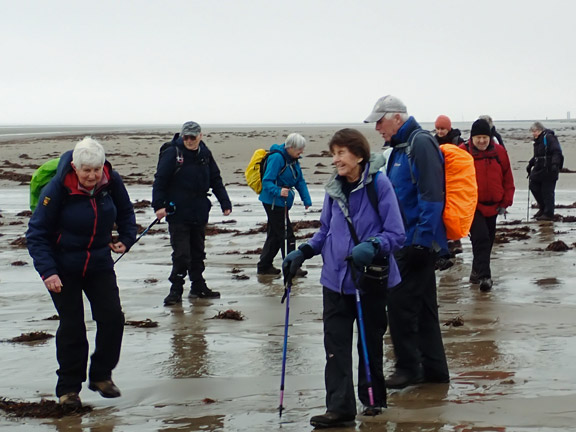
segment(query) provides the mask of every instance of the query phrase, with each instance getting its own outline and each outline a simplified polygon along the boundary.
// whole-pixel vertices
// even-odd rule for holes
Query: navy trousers
[[[50,293],[60,319],[56,337],[57,360],[59,365],[56,392],[58,397],[70,392],[79,393],[86,378],[89,348],[87,339],[84,315],[83,292],[90,304],[93,319],[96,323],[95,349],[91,357],[89,375],[90,381],[101,381],[110,379],[112,372],[119,360],[125,320],[120,301],[115,272],[111,269],[83,275],[77,274],[59,274],[63,286],[60,293]]]

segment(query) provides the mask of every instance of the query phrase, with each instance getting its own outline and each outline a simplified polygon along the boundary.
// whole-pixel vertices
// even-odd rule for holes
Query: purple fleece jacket
[[[371,159],[371,164],[367,164],[360,183],[350,194],[348,201],[340,188],[341,183],[334,175],[326,186],[326,193],[320,220],[321,226],[319,230],[308,242],[316,254],[322,253],[323,262],[320,283],[331,290],[345,294],[355,294],[355,286],[346,260],[355,245],[345,218],[345,212],[349,212],[358,237],[361,242],[373,236],[380,241],[380,255],[390,255],[390,268],[388,288],[392,288],[400,282],[400,274],[392,253],[401,248],[405,240],[404,226],[394,189],[385,174],[376,176],[376,187],[378,199],[378,215],[370,202],[365,186],[374,179],[373,175],[382,164]],[[373,155],[374,158],[382,155]]]

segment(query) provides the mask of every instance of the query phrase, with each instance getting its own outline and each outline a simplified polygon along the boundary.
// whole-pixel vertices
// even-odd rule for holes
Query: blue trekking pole
[[[139,235],[141,236],[138,236],[133,245],[137,243],[155,224],[159,222],[159,219],[157,218]],[[114,261],[114,265],[115,264],[128,252],[128,250],[124,252]]]
[[[280,393],[279,416],[281,419],[283,408],[283,404],[285,381],[285,377],[287,354],[288,327],[289,323],[289,306],[290,300],[291,280],[286,280],[284,294],[281,300],[281,304],[286,300],[285,324],[284,329],[283,354]],[[285,230],[285,242],[286,252],[287,254],[288,240],[287,228],[288,220],[288,215],[287,198],[285,201],[285,216],[284,220]]]
[[[284,336],[283,348],[282,367],[281,379],[280,394],[279,416],[282,417],[283,407],[283,403],[285,383],[286,362],[287,358],[287,346],[288,336],[289,314],[290,293],[291,287],[291,281],[286,283],[284,295],[282,298],[281,303],[283,303],[286,299],[286,311],[285,315]]]
[[[364,366],[368,389],[368,393],[370,405],[374,407],[374,400],[372,384],[367,346],[366,341],[365,328],[363,320],[363,315],[361,302],[360,291],[356,275],[356,269],[350,256],[347,259],[352,270],[352,278],[354,282],[355,288],[356,303],[358,319],[358,326],[364,360]]]

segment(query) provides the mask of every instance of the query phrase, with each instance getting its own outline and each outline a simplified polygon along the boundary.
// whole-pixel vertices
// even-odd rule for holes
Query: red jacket
[[[486,217],[495,216],[498,212],[498,208],[506,208],[512,205],[515,189],[513,176],[508,155],[506,149],[500,145],[492,142],[485,151],[479,151],[470,140],[468,142],[460,145],[460,147],[468,151],[474,158],[476,174],[476,179],[478,187],[478,200],[477,209]]]

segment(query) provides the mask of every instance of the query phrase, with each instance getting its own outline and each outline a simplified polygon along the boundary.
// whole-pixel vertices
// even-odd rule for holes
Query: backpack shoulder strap
[[[371,182],[367,184],[366,188],[368,189],[366,191],[371,204],[375,211],[379,214],[378,207],[378,201],[377,182],[377,178],[381,171],[377,171],[373,176]]]

